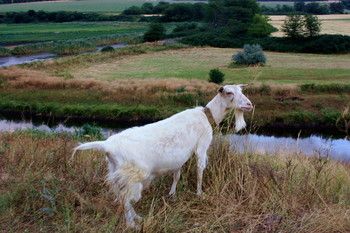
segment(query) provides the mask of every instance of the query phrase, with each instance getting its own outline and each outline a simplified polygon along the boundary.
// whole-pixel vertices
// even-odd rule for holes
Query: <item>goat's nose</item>
[[[252,105],[249,101],[247,104],[248,106],[252,106]]]

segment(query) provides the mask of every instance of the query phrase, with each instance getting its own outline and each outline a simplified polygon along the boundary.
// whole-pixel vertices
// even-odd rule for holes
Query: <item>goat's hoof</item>
[[[137,215],[136,214],[135,218],[137,221],[141,221],[143,218],[141,216]]]
[[[175,195],[171,195],[168,197],[168,201],[172,202],[176,202],[177,201],[177,197]]]
[[[136,230],[140,230],[140,226],[139,226],[136,224],[135,223],[134,221],[132,222],[127,223],[127,226],[132,229]]]

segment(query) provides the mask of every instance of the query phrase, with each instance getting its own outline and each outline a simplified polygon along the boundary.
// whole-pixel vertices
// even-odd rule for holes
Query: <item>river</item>
[[[342,161],[350,162],[350,141],[342,138],[335,138],[329,135],[310,133],[306,136],[299,137],[299,131],[290,132],[288,136],[282,136],[274,131],[274,135],[271,135],[271,130],[268,134],[267,131],[258,133],[236,134],[230,135],[231,148],[239,153],[272,154],[303,154],[306,156],[319,156],[330,157]],[[78,126],[68,126],[61,123],[50,127],[45,124],[40,124],[25,120],[0,120],[0,132],[11,132],[16,130],[35,129],[51,132],[68,132],[73,133],[80,128]],[[50,53],[42,53],[40,54],[25,56],[18,56],[0,57],[0,67],[4,67],[14,65],[27,63],[37,61],[47,60],[60,58],[58,55]],[[101,127],[102,134],[106,137],[111,133],[117,133],[133,125],[123,125],[125,126],[109,127]],[[128,45],[120,44],[109,45],[115,48],[125,47]],[[104,46],[99,46],[96,52],[100,51]]]
[[[42,61],[62,58],[65,56],[60,56],[56,54],[50,53],[38,53],[38,54],[22,56],[12,56],[0,57],[0,67],[7,67],[9,66],[22,64],[29,63],[37,61]],[[98,46],[96,51],[92,52],[88,52],[91,53],[100,52],[104,47],[109,46],[113,47],[114,48],[118,48],[127,47],[127,45],[123,44],[111,44],[113,45]]]
[[[306,156],[319,156],[332,158],[344,162],[350,162],[350,141],[343,138],[336,138],[318,134],[310,134],[305,136],[299,137],[301,134],[296,131],[288,136],[278,136],[278,132],[273,136],[266,134],[271,134],[271,129],[268,133],[257,133],[235,134],[229,135],[232,150],[236,151],[239,153],[252,153],[261,155],[264,154],[280,154],[284,155],[297,154],[302,154]],[[61,123],[49,127],[45,124],[35,123],[25,120],[0,120],[0,132],[12,132],[16,130],[34,129],[41,130],[48,132],[68,132],[73,133],[79,129],[79,126],[68,126]],[[101,127],[102,134],[106,137],[111,133],[117,133],[131,126],[130,125],[126,127]]]

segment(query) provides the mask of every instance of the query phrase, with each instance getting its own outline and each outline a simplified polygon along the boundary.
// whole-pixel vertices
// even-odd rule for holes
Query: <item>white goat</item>
[[[207,164],[207,151],[212,141],[213,127],[219,124],[230,110],[235,110],[235,118],[236,122],[235,129],[237,132],[246,126],[243,116],[243,111],[249,111],[253,108],[251,102],[242,92],[243,85],[227,85],[220,88],[218,94],[209,102],[205,108],[199,107],[181,112],[161,121],[140,127],[134,127],[112,136],[104,141],[88,142],[75,147],[73,154],[78,150],[97,149],[106,152],[107,156],[109,171],[106,179],[119,200],[124,204],[126,221],[129,226],[135,227],[134,219],[138,220],[142,218],[136,214],[130,201],[139,201],[143,189],[148,187],[151,182],[154,178],[168,174],[173,172],[173,182],[169,194],[174,197],[177,184],[180,177],[181,168],[194,152],[197,159],[197,193],[199,196],[202,192],[202,179],[203,171]]]

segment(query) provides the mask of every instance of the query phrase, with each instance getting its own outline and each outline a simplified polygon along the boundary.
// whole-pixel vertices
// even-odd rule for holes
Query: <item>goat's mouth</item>
[[[239,108],[241,109],[239,110],[246,111],[250,111],[254,108],[251,106],[244,106]]]

